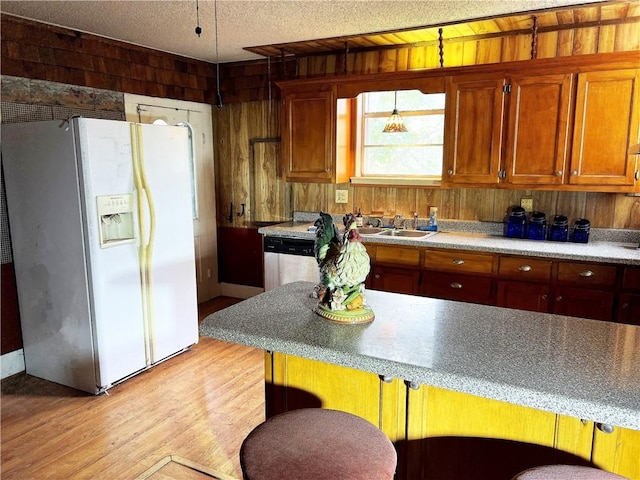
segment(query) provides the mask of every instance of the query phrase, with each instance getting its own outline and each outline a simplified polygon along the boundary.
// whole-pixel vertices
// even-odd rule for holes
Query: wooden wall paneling
[[[510,206],[520,206],[520,199],[524,196],[531,196],[531,191],[515,190],[501,190],[495,190],[494,209],[492,221],[498,222],[502,222],[508,214]]]
[[[544,32],[538,34],[537,55],[537,59],[548,58],[553,58],[556,56],[558,41],[558,31],[552,32]]]
[[[401,214],[404,219],[412,219],[413,212],[417,212],[417,189],[413,188],[396,188],[395,210],[396,214]]]
[[[230,209],[230,203],[233,202],[233,168],[231,146],[231,141],[232,133],[230,130],[231,124],[230,120],[231,116],[231,111],[238,107],[235,105],[225,105],[220,109],[213,109],[214,123],[214,160],[216,168],[216,185],[217,225],[219,227],[226,227],[232,225],[227,219],[231,213]]]
[[[467,41],[462,44],[463,46],[462,61],[462,65],[468,66],[476,64],[477,50],[477,41]]]
[[[617,26],[613,25],[606,25],[599,28],[598,38],[597,53],[609,53],[615,51],[615,43]]]
[[[353,187],[353,204],[356,211],[359,207],[363,215],[370,215],[373,209],[374,197],[374,187]]]
[[[586,197],[585,214],[585,218],[589,219],[592,227],[609,228],[613,227],[615,215],[616,194],[604,193],[587,193]]]
[[[464,52],[465,44],[470,42],[446,42],[443,47],[444,59],[444,66],[449,67],[453,67],[460,66],[464,65]],[[439,67],[439,52],[436,57],[438,62],[437,64]]]
[[[439,46],[436,43],[426,46],[425,51],[424,63],[425,68],[440,68]],[[445,67],[447,64],[447,52],[446,47],[443,46],[444,57],[444,61]]]
[[[304,211],[317,212],[321,210],[327,212],[329,204],[327,200],[327,184],[313,183],[292,183],[292,209],[295,211]]]
[[[425,68],[427,61],[428,56],[426,47],[414,47],[409,49],[408,62],[408,70],[411,70]]]
[[[576,55],[598,53],[598,49],[599,27],[592,27],[590,28],[581,28],[575,29],[574,40],[574,49],[573,54]]]
[[[463,220],[468,220],[491,221],[494,217],[494,209],[495,189],[466,188],[461,190],[460,195],[460,209],[458,219]]]
[[[556,57],[569,56],[573,55],[573,44],[574,30],[562,30],[558,32],[558,44],[556,52]]]
[[[298,76],[302,78],[308,76],[308,68],[309,58],[307,57],[302,57],[298,59]]]
[[[460,198],[462,189],[443,189],[441,192],[441,201],[438,212],[439,218],[456,219],[460,218],[460,205],[461,203]]]
[[[396,66],[397,54],[398,50],[389,50],[382,50],[379,54],[379,62],[378,60],[379,68],[379,72],[396,72]]]
[[[361,73],[368,74],[377,73],[379,70],[379,56],[378,52],[373,51],[369,52],[365,52],[363,60],[363,69]]]
[[[616,206],[615,207],[615,216],[613,226],[613,228],[619,228],[640,229],[640,197],[635,197],[618,194],[615,197]]]
[[[435,189],[417,189],[416,196],[416,206],[418,215],[420,219],[425,219],[429,217],[429,207],[433,206],[437,207],[439,216],[443,215],[448,212],[443,206],[443,192],[449,192],[449,190]],[[454,217],[446,216],[441,218],[456,218]]]
[[[556,212],[556,207],[558,192],[556,191],[532,191],[533,205],[534,210],[546,213],[547,219],[548,221]]]
[[[374,187],[374,202],[372,207],[373,211],[382,211],[386,217],[387,216],[394,215],[396,210],[395,199],[396,189],[392,187]]]
[[[402,48],[397,50],[396,65],[396,71],[404,71],[408,70],[408,65],[410,52],[411,48]]]
[[[498,38],[493,38],[489,39],[479,40],[477,43],[476,64],[485,64],[496,63],[500,61],[502,46],[502,39]]]
[[[586,198],[587,192],[559,192],[556,205],[556,213],[567,216],[569,220],[570,226],[577,219],[585,217],[586,207]]]
[[[333,213],[344,214],[349,212],[353,212],[353,193],[349,183],[342,183],[340,184],[327,184],[327,211]],[[338,203],[335,202],[335,192],[338,190],[347,190],[348,194],[348,200],[346,204]]]
[[[634,23],[622,24],[616,27],[617,36],[615,50],[618,51],[625,51],[640,50],[640,25],[639,21]]]
[[[325,56],[325,71],[327,75],[331,75],[336,74],[337,70],[336,71],[337,65],[337,56],[335,55],[328,55],[330,56]]]

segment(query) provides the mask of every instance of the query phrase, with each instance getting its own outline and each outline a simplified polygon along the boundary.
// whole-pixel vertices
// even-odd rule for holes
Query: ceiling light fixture
[[[383,133],[395,133],[406,132],[408,131],[401,117],[398,112],[397,107],[397,90],[394,93],[394,108],[391,115],[388,119],[383,130]]]

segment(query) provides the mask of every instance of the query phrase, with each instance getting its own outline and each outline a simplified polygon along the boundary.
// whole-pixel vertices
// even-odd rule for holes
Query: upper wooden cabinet
[[[629,70],[586,72],[578,75],[573,145],[569,183],[577,185],[608,185],[633,186],[637,184],[637,176],[636,156],[627,155],[628,147],[639,142],[639,135],[640,69],[627,69]]]
[[[565,174],[564,167],[567,153],[568,123],[571,104],[572,74],[556,74],[552,75],[520,76],[480,79],[476,78],[452,77],[447,87],[447,98],[445,142],[445,160],[443,184],[481,184],[505,182],[520,185],[562,185]]]
[[[322,86],[282,89],[282,146],[283,176],[285,180],[295,182],[326,183],[347,183],[353,174],[353,149],[351,145],[351,101],[346,99],[337,100],[335,84]]]

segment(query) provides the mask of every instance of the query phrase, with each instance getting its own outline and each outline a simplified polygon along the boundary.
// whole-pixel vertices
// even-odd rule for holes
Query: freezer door
[[[81,154],[82,195],[86,221],[84,234],[89,258],[88,264],[92,301],[98,377],[100,386],[105,387],[146,367],[148,363],[142,310],[143,306],[138,255],[139,240],[134,233],[133,241],[107,243],[101,242],[101,217],[98,213],[99,206],[103,218],[109,210],[104,207],[113,204],[112,210],[116,213],[118,204],[129,198],[135,203],[132,157],[132,143],[129,123],[94,119],[75,119],[77,126],[77,140]],[[133,207],[133,220],[137,225],[136,208]]]
[[[137,124],[140,145],[141,163],[150,207],[145,208],[145,226],[148,232],[143,233],[142,243],[148,242],[150,250],[148,254],[149,334],[151,348],[151,362],[155,363],[197,342],[198,338],[198,323],[195,260],[193,237],[192,198],[190,175],[190,143],[187,127]]]

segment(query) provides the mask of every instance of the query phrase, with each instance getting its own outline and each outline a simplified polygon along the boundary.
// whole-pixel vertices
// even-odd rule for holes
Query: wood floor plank
[[[263,351],[202,337],[199,343],[191,349],[144,372],[109,390],[109,394],[96,397],[23,374],[3,380],[1,398],[1,468],[3,480],[46,479],[131,479],[141,474],[166,456],[178,456],[232,477],[241,478],[238,455],[241,442],[253,428],[264,420],[264,384]],[[174,465],[162,475],[173,475],[181,470]],[[226,301],[219,304],[221,308],[235,302]]]

